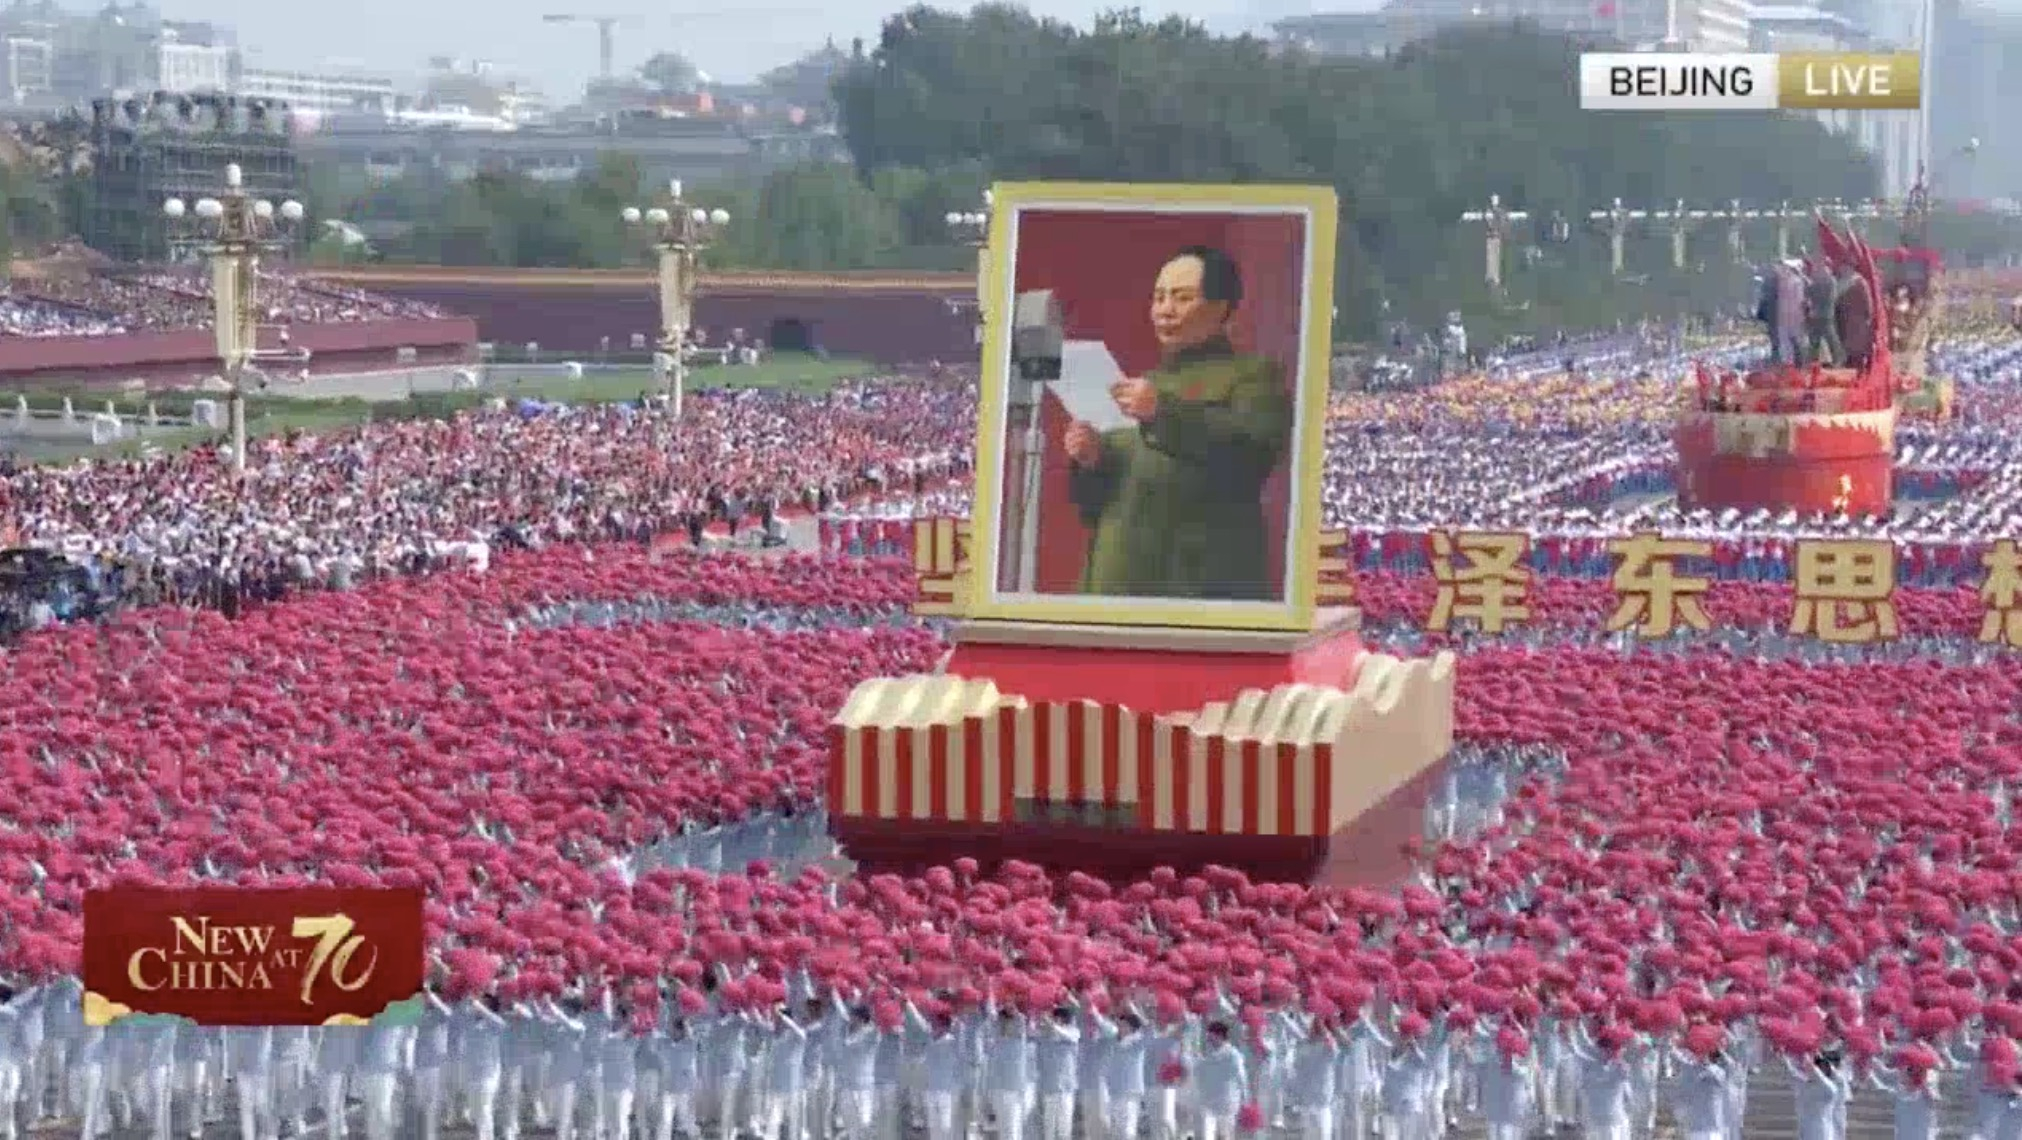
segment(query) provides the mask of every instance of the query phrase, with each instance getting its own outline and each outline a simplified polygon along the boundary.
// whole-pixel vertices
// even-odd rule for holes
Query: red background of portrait
[[[1156,366],[1160,352],[1150,324],[1151,291],[1159,269],[1183,246],[1206,245],[1223,249],[1239,263],[1245,294],[1231,325],[1236,351],[1264,356],[1279,363],[1295,396],[1303,320],[1315,318],[1303,310],[1307,218],[1302,212],[1246,213],[1072,209],[1020,209],[1017,215],[1013,294],[1050,288],[1061,306],[1067,340],[1102,340],[1127,376],[1142,376]],[[1049,393],[1042,410],[1045,439],[1038,541],[1037,588],[1043,594],[1075,593],[1089,538],[1068,495],[1068,462],[1061,443],[1069,420],[1062,404]],[[1264,490],[1270,573],[1283,591],[1291,448]],[[999,568],[1016,538],[1007,531],[1011,511],[999,511]],[[1006,507],[1018,490],[1000,478],[1000,499]],[[1010,457],[1017,441],[1006,438],[1001,454]],[[1011,588],[999,569],[999,590]]]
[[[117,884],[86,893],[80,978],[87,990],[141,1013],[181,1015],[204,1025],[319,1025],[341,1013],[370,1019],[392,1004],[413,998],[423,988],[425,959],[424,893],[420,887],[178,888]],[[272,991],[138,991],[127,979],[129,957],[142,947],[172,947],[174,917],[208,916],[214,925],[270,925],[276,928],[271,947],[299,950],[305,967],[316,941],[290,935],[296,916],[348,915],[378,958],[368,981],[357,992],[344,992],[330,981],[331,963],[324,964],[307,1007],[300,1001],[301,968],[271,970]]]

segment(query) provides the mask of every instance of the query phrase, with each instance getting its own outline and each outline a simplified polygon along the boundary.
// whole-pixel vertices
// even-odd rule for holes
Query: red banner
[[[315,1025],[357,1023],[417,994],[423,985],[424,951],[423,892],[418,888],[178,888],[114,885],[85,895],[82,967],[87,1023],[105,1024],[129,1013],[175,1015],[206,1025]]]

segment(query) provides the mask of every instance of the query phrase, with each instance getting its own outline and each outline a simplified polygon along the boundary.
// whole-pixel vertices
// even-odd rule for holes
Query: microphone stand
[[[1015,502],[1010,531],[1012,538],[1011,589],[1017,593],[1029,593],[1037,589],[1036,556],[1038,540],[1039,502],[1043,485],[1043,381],[1030,379],[1021,374],[1014,378],[1010,396],[1012,421],[1019,433],[1017,449],[1020,490]]]

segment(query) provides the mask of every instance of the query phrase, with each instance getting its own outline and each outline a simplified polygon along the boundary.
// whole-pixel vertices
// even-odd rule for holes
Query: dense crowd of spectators
[[[1654,529],[1684,537],[1734,540],[1740,557],[1787,559],[1792,541],[1805,537],[1872,537],[1942,551],[1960,575],[1977,575],[1977,554],[1961,556],[1981,535],[2022,530],[2022,341],[1992,332],[1950,339],[1938,347],[1931,367],[1958,382],[1955,416],[1943,425],[1905,418],[1897,425],[1899,509],[1883,518],[1684,512],[1673,499],[1675,455],[1671,435],[1681,391],[1689,390],[1693,362],[1734,365],[1761,350],[1745,341],[1654,354],[1614,339],[1501,358],[1495,370],[1412,392],[1338,393],[1330,403],[1322,504],[1327,524],[1352,530],[1377,567],[1424,569],[1427,533],[1438,528],[1507,531],[1531,535],[1541,565],[1558,548]],[[956,490],[916,502],[898,500],[835,513],[835,523],[969,512],[967,493]],[[898,528],[829,527],[833,545],[886,554],[907,540]]]
[[[250,459],[250,478],[240,484],[207,448],[118,463],[23,468],[0,482],[0,512],[25,542],[72,553],[103,567],[109,582],[149,599],[254,601],[295,585],[339,586],[471,558],[471,544],[534,546],[566,541],[647,540],[667,533],[699,541],[704,529],[763,528],[784,511],[817,512],[865,494],[920,491],[963,470],[973,412],[961,385],[884,382],[845,386],[819,398],[755,390],[694,396],[678,423],[663,410],[622,405],[486,410],[443,421],[372,424],[333,436],[268,439]]]
[[[16,282],[0,307],[0,336],[101,336],[143,331],[165,331],[208,328],[213,318],[211,283],[206,274],[193,270],[160,270],[148,272],[119,271],[81,275],[54,275]],[[423,302],[385,296],[287,272],[261,271],[256,297],[264,321],[271,323],[331,323],[402,319],[437,319],[448,315],[440,307]]]

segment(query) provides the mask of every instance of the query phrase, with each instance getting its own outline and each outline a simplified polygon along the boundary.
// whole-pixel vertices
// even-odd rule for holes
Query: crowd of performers
[[[166,627],[144,612],[98,630],[43,629],[1,665],[0,764],[26,790],[0,837],[0,1140],[56,1118],[83,1134],[408,1137],[557,1135],[572,1140],[888,1140],[917,1129],[933,1140],[1212,1140],[1287,1130],[1314,1140],[1432,1140],[1461,1125],[1507,1140],[1566,1124],[1591,1137],[1745,1140],[1751,1104],[1773,1083],[1806,1140],[1845,1140],[1859,1106],[1881,1104],[1901,1140],[1931,1140],[1943,1123],[1987,1140],[2022,1135],[2022,926],[2010,797],[2022,765],[2022,678],[2011,661],[1855,648],[1821,670],[1792,634],[1758,635],[1751,650],[1585,645],[1547,629],[1472,642],[1463,691],[1477,705],[1431,807],[1414,881],[1395,893],[1313,891],[1213,869],[1122,885],[963,861],[916,876],[832,877],[807,779],[825,703],[865,668],[927,667],[935,639],[895,617],[911,578],[895,565],[650,555],[637,539],[674,529],[683,512],[659,494],[752,447],[793,466],[783,475],[740,460],[724,491],[765,498],[900,490],[920,512],[950,506],[948,430],[972,414],[946,391],[840,394],[820,414],[854,433],[843,453],[816,455],[794,408],[764,396],[692,402],[714,441],[650,469],[632,462],[674,432],[647,412],[604,411],[525,422],[495,414],[276,448],[262,459],[263,492],[236,499],[210,483],[157,502],[175,464],[21,475],[7,485],[37,536],[177,557],[243,531],[263,558],[371,558],[500,524],[484,504],[507,499],[537,549],[502,551],[481,575],[302,590],[258,614]],[[22,922],[64,914],[87,849],[116,861],[131,839],[87,827],[119,748],[157,754],[126,720],[179,740],[258,735],[236,769],[192,773],[240,800],[278,749],[310,748],[332,724],[370,723],[401,741],[400,787],[478,754],[542,788],[520,826],[540,841],[500,842],[498,821],[457,818],[490,845],[460,875],[419,1009],[359,1026],[210,1029],[150,1017],[86,1027],[68,952]],[[1329,501],[1401,528],[1434,523],[1470,489],[1479,498],[1444,524],[1550,527],[1572,516],[1602,439],[1627,482],[1662,436],[1650,396],[1681,376],[1647,367],[1580,380],[1580,400],[1482,377],[1379,413],[1357,396],[1336,403]],[[591,755],[573,715],[636,768],[640,738],[683,759],[672,827],[592,867],[560,871],[555,815],[595,828],[621,813],[617,756]],[[1997,449],[1953,518],[1962,537],[2001,533],[2018,466],[2000,442],[2019,352],[1994,351],[1970,421],[1916,445]],[[388,705],[490,698],[483,740]],[[310,811],[307,766],[261,789],[273,815]],[[487,895],[477,863],[510,856],[541,872]],[[582,943],[599,923],[643,938],[650,952],[598,942],[596,969]],[[532,749],[564,747],[578,779],[559,782]],[[287,670],[328,684],[335,696],[271,682]],[[1767,520],[1768,536],[1798,534],[1814,520]],[[530,444],[552,465],[507,459]]]

